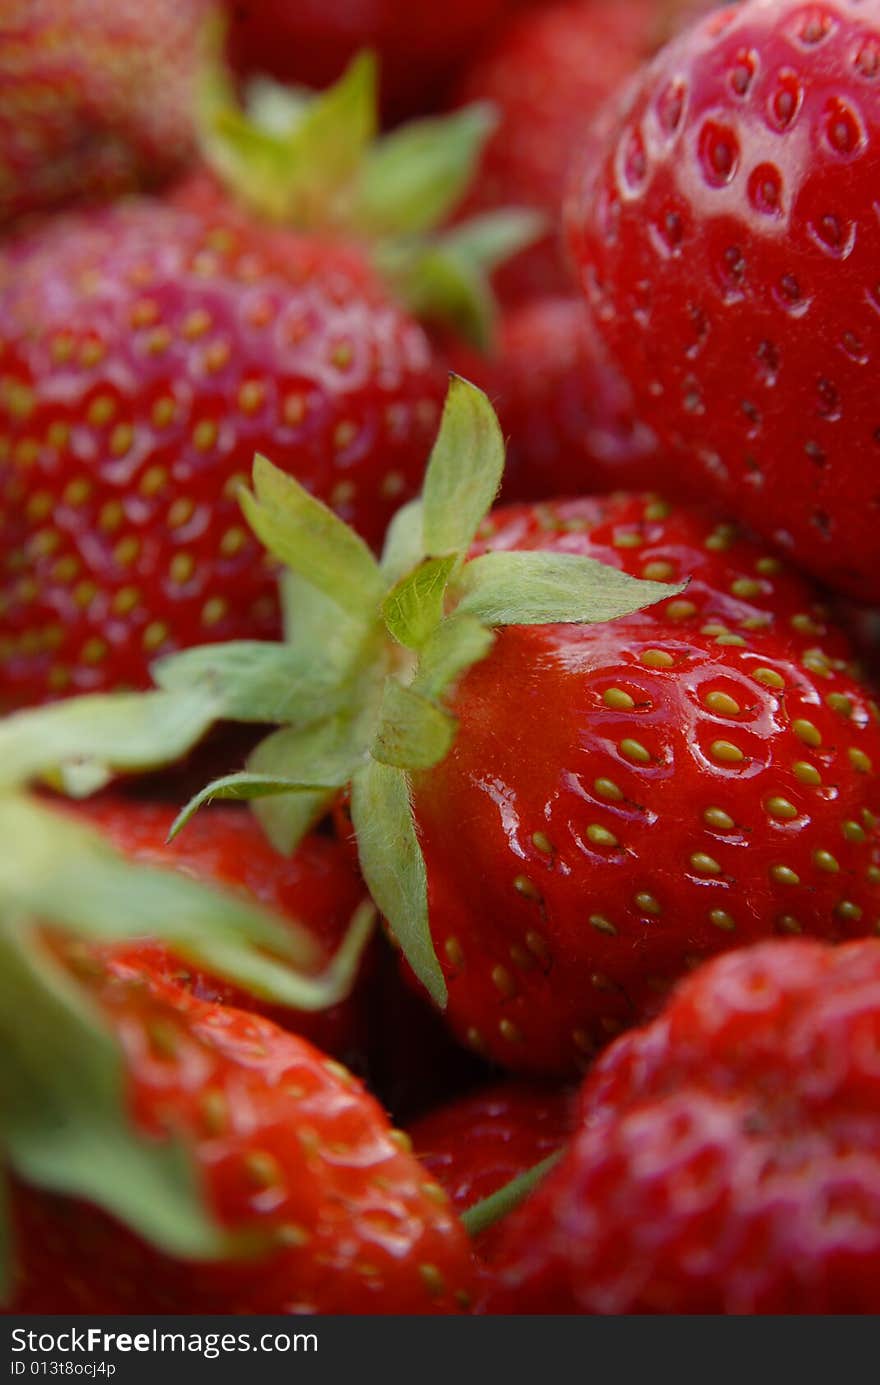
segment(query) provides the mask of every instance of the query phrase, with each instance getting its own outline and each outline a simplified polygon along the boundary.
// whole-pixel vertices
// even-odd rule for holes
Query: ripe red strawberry
[[[2,512],[2,702],[12,707],[67,693],[146,683],[155,654],[206,640],[273,637],[280,628],[274,576],[241,521],[235,491],[258,450],[269,453],[377,543],[393,510],[416,488],[434,431],[445,381],[421,327],[387,295],[359,247],[272,227],[218,197],[190,190],[184,207],[148,200],[63,219],[8,247],[0,262],[0,508]]]
[[[490,101],[500,110],[500,124],[483,157],[481,172],[466,205],[472,211],[522,203],[547,215],[550,229],[543,240],[518,256],[498,275],[498,288],[504,298],[570,291],[574,280],[561,248],[560,212],[571,155],[590,142],[590,127],[603,102],[623,85],[668,33],[679,10],[706,9],[711,0],[684,5],[656,0],[567,0],[526,11],[503,28],[467,71],[456,95],[459,102]]]
[[[366,45],[376,51],[381,61],[383,104],[388,114],[422,113],[433,108],[453,73],[459,68],[474,45],[500,18],[511,0],[453,0],[443,5],[415,6],[405,0],[349,0],[344,4],[323,4],[318,0],[238,0],[230,9],[229,55],[236,69],[245,73],[266,73],[285,81],[319,88],[336,79],[350,58]]]
[[[214,805],[192,823],[192,831],[169,842],[168,837],[177,810],[160,803],[136,802],[113,795],[80,805],[76,814],[100,831],[130,861],[181,871],[203,883],[234,891],[303,926],[318,945],[318,971],[337,950],[366,891],[345,847],[331,837],[312,834],[303,839],[294,856],[285,859],[272,849],[252,815],[232,806]],[[267,1002],[182,960],[157,940],[141,939],[113,945],[109,955],[133,974],[144,968],[206,1001],[220,1003],[264,1015],[282,1027],[301,1034],[325,1052],[362,1067],[367,1037],[369,994],[365,972],[371,971],[371,963],[363,964],[359,981],[344,1002],[310,1013]]]
[[[876,1056],[880,1026],[880,943],[870,940],[835,949],[805,941],[766,943],[714,961],[680,986],[660,1019],[620,1039],[600,1060],[583,1089],[580,1127],[560,1165],[506,1226],[498,1250],[499,1286],[489,1299],[490,1311],[541,1313],[877,1313],[880,1302],[880,1100]]]
[[[453,749],[440,764],[413,775],[414,813],[427,871],[431,933],[449,986],[448,1018],[459,1035],[511,1067],[540,1071],[564,1068],[652,1010],[671,981],[701,957],[781,931],[839,938],[871,930],[880,916],[880,842],[878,836],[880,741],[876,706],[846,668],[852,652],[816,605],[814,594],[766,553],[700,515],[643,497],[619,496],[497,511],[475,552],[539,549],[586,554],[639,576],[691,580],[685,595],[606,625],[511,627],[500,632],[491,653],[467,673],[448,703],[459,724]]]
[[[133,0],[5,0],[0,25],[0,223],[25,213],[50,209],[76,198],[106,196],[156,182],[176,171],[194,152],[193,102],[200,55],[199,34],[211,0],[152,0],[148,6]]]
[[[307,814],[268,823],[276,845],[289,848],[347,784],[363,877],[410,966],[460,1039],[494,1061],[519,1070],[560,1074],[588,1061],[611,1036],[655,1010],[668,986],[703,957],[781,932],[839,939],[868,933],[880,920],[880,711],[853,663],[853,650],[809,585],[729,525],[650,496],[626,494],[498,509],[481,522],[503,468],[503,438],[484,394],[454,379],[420,500],[396,516],[380,561],[296,483],[259,458],[242,505],[255,533],[298,574],[301,618],[332,624],[331,599],[341,613],[337,639],[264,650],[259,664],[270,693],[296,657],[292,688],[309,715],[260,745],[247,771],[207,787],[203,795],[288,796],[293,786],[314,786]],[[236,688],[248,650],[234,647],[180,656],[158,671],[166,699]],[[42,765],[37,719],[16,741]],[[87,705],[71,709],[71,749],[89,721]],[[247,680],[249,698],[261,697],[259,680]]]
[[[461,347],[452,352],[457,371],[481,386],[492,399],[508,442],[502,497],[506,500],[532,500],[624,488],[651,487],[658,468],[653,437],[634,415],[629,388],[608,361],[582,301],[573,297],[546,294],[507,309],[501,320],[495,352],[487,357]]]
[[[508,1081],[467,1095],[427,1114],[409,1127],[414,1152],[428,1172],[444,1187],[456,1211],[462,1213],[538,1165],[561,1148],[575,1125],[576,1105],[570,1089],[555,1088]],[[505,1223],[500,1220],[473,1239],[475,1248],[483,1264],[492,1262]]]
[[[405,1137],[391,1129],[377,1104],[350,1075],[299,1037],[281,1031],[265,1019],[197,999],[151,976],[132,980],[125,967],[110,963],[108,973],[91,980],[94,996],[124,1052],[132,1120],[145,1135],[175,1134],[183,1139],[197,1167],[211,1209],[223,1227],[263,1237],[259,1255],[197,1265],[159,1253],[95,1207],[17,1184],[12,1199],[18,1261],[12,1312],[428,1313],[456,1311],[466,1305],[471,1273],[468,1240],[441,1193],[410,1154]]]
[[[572,190],[569,215],[571,249],[606,339],[635,391],[637,408],[664,447],[671,473],[683,472],[832,586],[868,601],[880,597],[880,568],[876,556],[878,423],[871,367],[880,346],[876,273],[880,239],[874,196],[880,132],[880,5],[852,0],[755,0],[702,22],[662,54],[637,82],[608,129],[600,159],[589,147]]]

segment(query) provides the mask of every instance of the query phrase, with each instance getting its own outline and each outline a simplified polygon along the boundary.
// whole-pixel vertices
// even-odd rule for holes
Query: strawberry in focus
[[[193,823],[190,832],[169,842],[169,833],[177,811],[163,804],[131,801],[114,794],[78,805],[76,815],[95,828],[128,860],[179,871],[206,884],[233,891],[305,927],[318,948],[317,968],[327,965],[339,946],[366,891],[346,849],[331,837],[314,833],[302,840],[294,856],[285,859],[272,849],[252,815],[234,806],[213,805]],[[362,1069],[367,1041],[370,960],[366,957],[350,994],[338,1004],[309,1013],[267,1002],[182,960],[165,945],[149,938],[113,944],[107,953],[120,975],[145,970],[205,1001],[257,1013],[305,1037],[324,1052]]]
[[[497,1281],[485,1305],[490,1312],[623,1314],[630,1313],[824,1314],[877,1312],[880,1259],[880,1126],[876,1056],[880,1019],[880,945],[875,939],[833,948],[802,940],[762,944],[710,962],[679,987],[660,1018],[617,1041],[598,1063],[583,1088],[579,1127],[561,1162],[520,1210],[501,1226],[495,1262]]]
[[[658,436],[671,475],[681,472],[701,493],[714,492],[725,506],[832,587],[867,602],[880,596],[880,569],[876,557],[878,423],[872,366],[880,346],[875,268],[880,244],[874,197],[880,130],[880,5],[844,0],[808,5],[798,0],[755,0],[705,19],[658,56],[635,83],[604,130],[601,151],[589,144],[578,160],[567,212],[571,253],[605,339],[634,391],[639,414]]]
[[[154,1138],[173,1133],[187,1142],[213,1213],[224,1228],[258,1237],[259,1250],[249,1257],[198,1265],[161,1254],[93,1206],[17,1184],[11,1197],[18,1263],[11,1312],[433,1313],[461,1311],[467,1304],[472,1272],[467,1237],[437,1188],[409,1152],[405,1137],[391,1129],[377,1104],[349,1074],[302,1039],[282,1031],[263,1018],[197,999],[154,976],[131,974],[124,964],[108,961],[104,972],[90,961],[81,975],[124,1052],[132,1121],[141,1133]]]
[[[880,844],[878,840],[880,732],[869,689],[856,681],[846,638],[828,624],[811,590],[766,552],[701,514],[649,498],[624,495],[495,511],[472,552],[541,550],[585,554],[635,575],[669,582],[689,576],[687,593],[604,625],[511,627],[500,632],[489,655],[466,673],[449,701],[459,731],[445,760],[412,778],[414,814],[426,865],[432,938],[449,986],[448,1020],[461,1038],[508,1067],[539,1072],[561,1071],[588,1060],[611,1036],[655,1010],[670,984],[700,958],[780,932],[840,938],[869,931],[880,914]]]
[[[50,210],[73,200],[104,198],[167,179],[195,155],[195,88],[202,52],[200,34],[211,5],[205,0],[153,0],[146,6],[133,0],[7,0],[0,21],[0,224],[28,213]]]

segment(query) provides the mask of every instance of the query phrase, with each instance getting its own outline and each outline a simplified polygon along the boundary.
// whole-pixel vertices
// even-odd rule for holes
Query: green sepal
[[[107,783],[116,772],[135,771],[172,763],[190,752],[221,713],[221,698],[204,688],[136,694],[94,694],[11,715],[0,721],[0,787],[15,787],[40,776],[76,793],[92,792]]]
[[[194,647],[162,659],[152,666],[151,673],[158,686],[167,692],[201,688],[213,699],[224,718],[242,722],[265,723],[293,723],[308,722],[339,708],[345,701],[347,689],[339,683],[337,672],[320,666],[312,650],[304,651],[268,641],[231,641],[226,643]]]
[[[449,580],[458,561],[455,554],[444,557],[425,559],[394,586],[383,602],[382,612],[387,630],[402,646],[414,650],[420,649],[429,638],[443,618],[445,595]]]
[[[563,1156],[560,1150],[514,1178],[497,1190],[463,1212],[461,1219],[470,1237],[475,1238],[518,1207],[542,1182]]]
[[[5,1159],[23,1181],[97,1204],[166,1253],[181,1258],[209,1260],[230,1255],[235,1245],[207,1211],[189,1153],[179,1140],[139,1137],[132,1122],[119,1049],[90,1004],[37,937],[24,918],[6,913],[0,919],[0,1041],[4,1055],[0,1070],[0,1115]]]
[[[427,769],[440,762],[447,754],[454,740],[457,728],[454,718],[423,696],[393,679],[389,679],[385,687],[380,724],[371,749],[372,756],[384,764],[404,769]]]
[[[469,614],[488,626],[608,622],[680,593],[688,583],[666,584],[639,579],[586,556],[536,550],[487,553],[467,563],[456,580],[457,612]]]
[[[329,812],[339,792],[339,787],[270,795],[253,801],[252,808],[268,840],[280,854],[290,857],[308,832]],[[248,769],[253,773],[276,774],[288,764],[294,767],[301,753],[308,759],[309,749],[302,750],[302,736],[320,737],[324,731],[316,727],[301,731],[297,728],[283,728],[266,737],[248,758]],[[328,746],[328,753],[332,754],[332,747]]]
[[[385,590],[378,564],[364,541],[328,508],[296,481],[257,453],[253,466],[253,492],[242,490],[240,497],[243,510],[252,529],[270,553],[352,616],[373,617]]]
[[[216,83],[201,111],[201,139],[203,156],[228,186],[260,215],[301,229],[338,227],[350,222],[354,180],[377,128],[377,70],[375,57],[367,51],[355,57],[340,79],[326,90],[283,103],[276,94],[271,121],[250,116],[237,105],[227,83]],[[283,119],[285,104],[288,116],[286,126]]]
[[[429,461],[423,485],[423,533],[426,552],[430,554],[464,554],[471,544],[479,526],[497,496],[505,464],[505,444],[498,419],[486,395],[456,375],[451,375],[440,427]]]
[[[408,574],[427,556],[424,545],[423,530],[423,503],[421,497],[411,501],[396,511],[386,532],[380,565],[383,576],[389,585],[393,585]]]
[[[546,217],[532,209],[511,207],[470,218],[442,233],[441,244],[448,255],[468,265],[486,278],[510,258],[530,246],[543,236],[549,228]]]
[[[438,241],[412,243],[391,243],[377,247],[373,255],[376,268],[415,317],[431,325],[450,330],[484,354],[491,350],[496,334],[497,308],[487,277],[466,257]]]
[[[472,183],[484,146],[498,124],[495,109],[485,103],[472,105],[444,116],[417,120],[397,128],[375,144],[363,162],[352,212],[352,223],[357,230],[371,239],[423,234],[440,225],[452,213]]]
[[[411,686],[413,691],[437,702],[469,668],[486,657],[496,638],[495,633],[485,627],[474,617],[457,613],[440,624],[421,650],[417,671]]]
[[[296,779],[257,774],[244,770],[220,777],[212,781],[191,797],[177,815],[169,831],[168,840],[172,841],[188,824],[200,808],[216,800],[229,800],[243,802],[303,792],[312,795],[337,789],[343,786]]]
[[[282,920],[237,895],[214,889],[180,872],[137,863],[114,850],[102,834],[71,815],[21,794],[0,797],[0,839],[5,845],[0,861],[0,904],[52,922],[60,928],[100,942],[152,935],[208,970],[238,981],[256,975],[271,982],[281,1004],[289,993],[288,966],[313,967],[321,958],[311,933],[290,919]]]
[[[430,237],[391,240],[375,245],[372,258],[377,269],[417,318],[453,330],[485,354],[491,350],[495,336],[497,307],[490,283],[493,270],[505,260],[534,242],[544,231],[544,220],[530,211],[512,209],[489,214]]]
[[[447,988],[434,948],[429,929],[426,869],[414,822],[408,777],[404,771],[372,761],[357,772],[352,782],[351,812],[357,839],[362,873],[378,909],[388,922],[412,969],[438,1007],[446,1008]]]

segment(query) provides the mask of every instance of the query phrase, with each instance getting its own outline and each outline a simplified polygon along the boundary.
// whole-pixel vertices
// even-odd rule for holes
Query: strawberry
[[[61,219],[10,244],[0,256],[0,590],[1,704],[14,707],[80,691],[146,685],[152,656],[205,639],[272,638],[280,627],[274,575],[240,522],[235,493],[256,451],[267,450],[376,544],[394,510],[415,491],[437,423],[446,376],[422,329],[374,268],[376,256],[429,314],[446,295],[459,322],[471,299],[485,303],[457,231],[448,245],[424,235],[456,198],[487,129],[485,112],[465,114],[367,146],[375,117],[374,68],[361,59],[334,89],[294,113],[282,133],[270,134],[219,98],[208,149],[236,195],[204,173],[165,199],[146,199]],[[297,231],[276,221],[337,224],[343,202],[353,219],[348,229]],[[481,254],[491,227],[480,227]]]
[[[629,388],[608,362],[582,301],[573,296],[543,295],[506,309],[501,317],[495,351],[488,358],[464,347],[453,348],[452,356],[457,372],[483,387],[495,405],[508,443],[502,498],[508,501],[540,499],[627,487],[651,487],[658,467],[652,434],[635,418]]]
[[[683,5],[677,0],[614,0],[566,0],[524,11],[503,28],[466,71],[455,96],[459,102],[490,101],[500,113],[500,123],[484,154],[481,170],[465,206],[472,211],[522,203],[545,214],[549,225],[544,239],[514,259],[498,276],[499,292],[506,301],[534,294],[571,292],[574,280],[562,250],[559,228],[561,204],[572,151],[590,144],[590,127],[603,102],[627,81],[677,21],[678,11],[705,10],[711,0],[695,0]]]
[[[432,936],[449,984],[449,1018],[460,1035],[512,1067],[551,1071],[590,1054],[609,1036],[655,1008],[667,984],[700,957],[783,930],[836,938],[873,929],[880,904],[877,768],[880,764],[880,733],[868,691],[850,676],[846,641],[827,625],[812,593],[764,552],[701,515],[643,497],[627,495],[496,511],[474,554],[544,549],[588,555],[637,575],[691,578],[686,595],[597,629],[560,626],[506,629],[458,687],[449,706],[459,723],[455,746],[441,764],[413,775],[413,807],[426,864]]]
[[[234,67],[242,73],[266,73],[283,81],[319,88],[336,79],[353,54],[369,45],[381,58],[383,106],[390,117],[433,109],[452,75],[483,34],[487,34],[510,5],[510,0],[453,0],[441,6],[414,6],[403,0],[349,0],[345,5],[321,4],[319,0],[237,0],[230,13],[229,56]]]
[[[54,208],[72,199],[113,195],[138,186],[154,184],[174,173],[195,153],[194,103],[195,81],[200,61],[200,33],[209,0],[152,0],[148,7],[133,0],[6,0],[0,22],[0,223],[24,214]]]
[[[151,1246],[94,1205],[17,1182],[11,1198],[18,1262],[11,1309],[15,1312],[422,1313],[459,1311],[466,1303],[471,1274],[468,1240],[442,1195],[409,1152],[406,1137],[391,1128],[378,1105],[348,1073],[299,1037],[282,1031],[266,1019],[198,999],[151,975],[131,976],[126,966],[112,962],[85,977],[104,1021],[122,1048],[131,1122],[144,1138],[176,1137],[187,1149],[214,1217],[223,1229],[251,1237],[251,1253],[197,1264]]]
[[[647,68],[609,123],[600,153],[586,148],[573,181],[568,218],[572,254],[610,350],[633,387],[640,416],[658,435],[672,476],[680,472],[830,585],[867,602],[880,597],[875,535],[879,501],[874,476],[879,424],[870,366],[880,346],[875,267],[880,245],[874,195],[880,132],[880,5],[847,0],[805,5],[801,0],[754,0],[701,21]]]
[[[329,836],[311,835],[301,842],[294,857],[284,858],[272,850],[251,814],[231,806],[215,805],[194,822],[192,833],[167,841],[176,813],[164,804],[132,801],[115,794],[82,805],[76,810],[83,820],[93,826],[128,860],[171,868],[209,885],[234,891],[305,928],[317,947],[315,971],[322,969],[340,947],[351,920],[364,896],[364,887],[343,846]],[[139,939],[111,947],[113,961],[134,971],[145,968],[203,1000],[252,1011],[308,1038],[316,1047],[343,1060],[362,1064],[366,1042],[368,987],[364,984],[366,964],[352,992],[339,1004],[310,1013],[264,1001],[229,982],[183,960],[167,946],[155,940]]]
[[[235,489],[256,451],[270,451],[376,542],[394,509],[415,488],[438,417],[444,382],[421,328],[391,301],[360,253],[338,244],[271,228],[217,203],[208,217],[152,200],[58,220],[5,251],[0,294],[0,415],[9,459],[0,464],[4,517],[3,697],[10,706],[41,701],[46,695],[145,683],[153,654],[209,638],[272,638],[280,629],[274,578],[239,520]]]
[[[622,1029],[654,1011],[667,987],[701,958],[781,932],[839,939],[873,930],[880,915],[880,731],[877,707],[852,665],[852,650],[808,585],[765,550],[705,514],[636,493],[501,509],[481,522],[502,474],[503,438],[485,395],[455,380],[421,496],[396,516],[380,561],[321,504],[262,458],[241,501],[253,530],[293,572],[291,645],[220,645],[187,651],[156,666],[158,690],[141,699],[99,699],[11,719],[4,750],[19,773],[66,772],[87,758],[90,774],[134,761],[124,729],[133,715],[153,726],[233,712],[282,723],[255,751],[246,770],[207,786],[180,815],[179,828],[207,797],[251,797],[276,846],[288,851],[347,785],[364,880],[410,966],[461,1040],[502,1065],[531,1072],[568,1073]],[[281,686],[292,711],[276,710]]]
[[[428,1172],[444,1187],[456,1211],[462,1214],[539,1165],[560,1149],[575,1126],[575,1102],[571,1090],[508,1081],[484,1088],[428,1113],[409,1127],[414,1152]],[[503,1231],[504,1222],[496,1222],[474,1238],[474,1247],[482,1264],[491,1263]]]
[[[641,1313],[877,1313],[880,1299],[880,1098],[875,1056],[880,1025],[880,943],[872,939],[836,948],[801,940],[763,943],[708,963],[678,988],[662,1015],[650,1025],[620,1038],[599,1061],[583,1087],[579,1127],[561,1163],[501,1231],[496,1259],[497,1286],[488,1299],[489,1311],[614,1314]]]

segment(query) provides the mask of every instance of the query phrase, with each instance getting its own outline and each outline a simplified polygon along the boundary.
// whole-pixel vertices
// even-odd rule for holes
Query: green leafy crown
[[[474,104],[444,116],[419,119],[383,135],[379,133],[377,63],[370,51],[356,57],[335,85],[322,92],[291,89],[262,78],[250,85],[246,110],[240,103],[214,43],[215,58],[207,64],[200,102],[201,143],[205,159],[237,197],[267,219],[302,229],[345,233],[368,245],[377,268],[419,317],[450,325],[484,348],[489,344],[495,309],[487,280],[496,266],[542,234],[542,218],[527,209],[505,209],[439,232],[473,182],[484,146],[497,125],[493,108],[485,103]]]
[[[469,558],[471,545],[500,485],[505,450],[498,422],[485,394],[453,376],[440,429],[420,497],[396,513],[380,560],[331,510],[261,455],[254,460],[253,488],[241,491],[242,508],[254,532],[281,566],[286,635],[280,643],[243,641],[199,647],[160,660],[152,669],[157,690],[145,694],[97,695],[10,717],[0,727],[0,783],[47,777],[72,793],[92,792],[118,773],[178,759],[219,719],[279,725],[252,753],[244,770],[212,782],[186,805],[172,829],[178,832],[202,803],[219,798],[249,799],[275,848],[288,854],[348,788],[364,879],[413,969],[439,1007],[446,1003],[446,987],[429,928],[426,871],[411,804],[411,776],[443,760],[458,731],[448,695],[465,671],[490,653],[498,626],[605,622],[680,593],[682,586],[640,580],[588,557],[547,551],[488,552]]]

